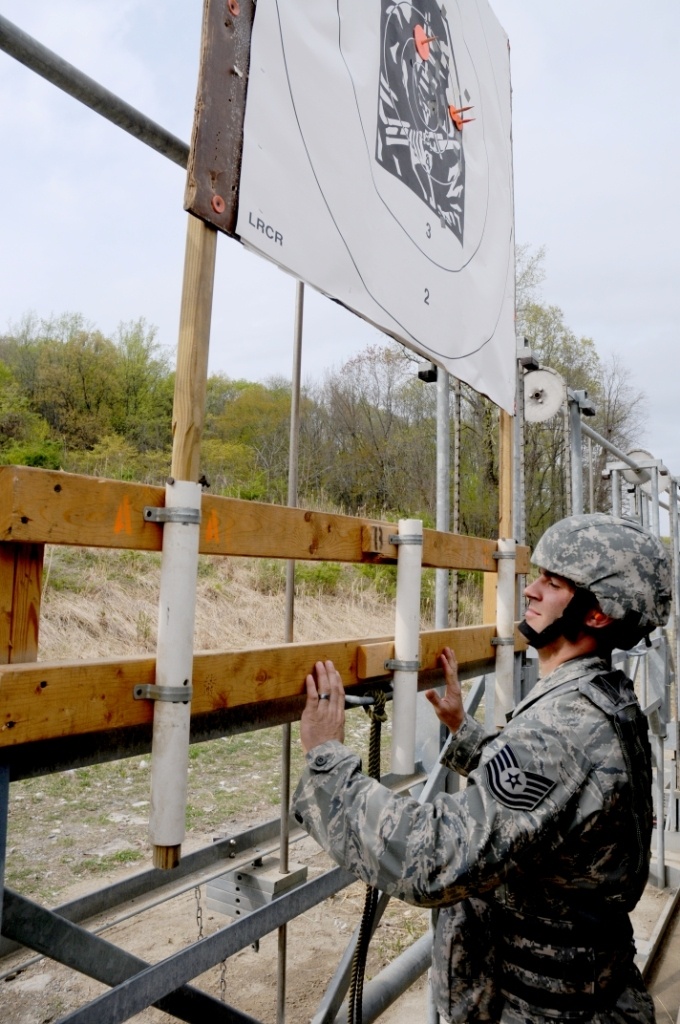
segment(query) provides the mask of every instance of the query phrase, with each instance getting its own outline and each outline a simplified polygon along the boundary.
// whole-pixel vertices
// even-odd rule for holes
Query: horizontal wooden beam
[[[469,627],[460,627],[456,629],[424,631],[420,635],[420,663],[423,671],[432,671],[437,667],[438,657],[444,646],[452,647],[460,666],[465,668],[483,662],[487,662],[495,657],[495,648],[492,641],[497,632],[492,624]],[[361,643],[358,649],[358,679],[373,678],[383,673],[385,661],[394,657],[394,645],[392,640]],[[526,650],[527,644],[525,639],[516,627],[515,632],[515,650],[520,651]]]
[[[165,500],[164,488],[31,468],[0,466],[0,541],[159,551],[162,546],[162,526],[144,519],[144,507],[163,507]],[[388,539],[397,533],[397,524],[203,494],[200,551],[205,554],[350,562],[397,561],[397,547]],[[424,530],[423,565],[430,567],[496,572],[496,541]],[[528,572],[528,548],[517,548],[516,572]]]
[[[155,683],[155,657],[0,666],[0,748],[22,744],[150,724],[153,713],[152,700],[134,700],[133,690],[136,685]],[[384,660],[393,656],[393,638],[387,637],[290,644],[277,647],[225,652],[198,653],[194,656],[192,717],[303,695],[305,678],[318,660],[332,659],[350,688],[369,678],[385,675]],[[437,670],[437,656],[445,644],[453,647],[462,667],[494,659],[493,626],[477,626],[421,633],[421,670],[425,672]],[[519,650],[525,645],[519,634],[516,641]]]

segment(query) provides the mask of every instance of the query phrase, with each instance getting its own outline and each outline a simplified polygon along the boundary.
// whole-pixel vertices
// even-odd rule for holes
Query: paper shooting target
[[[360,0],[258,0],[254,8],[243,130],[243,146],[234,229],[211,219],[262,255],[334,299],[512,411],[515,397],[514,260],[509,58],[507,38],[485,0]],[[208,156],[221,142],[217,131],[202,143]],[[208,96],[196,109],[214,111],[214,96]],[[219,168],[210,167],[210,186],[219,184]],[[189,177],[198,180],[200,168],[192,165]]]
[[[418,4],[383,4],[381,15],[380,89],[379,94],[376,157],[379,164],[399,179],[428,205],[442,225],[450,229],[461,243],[463,239],[465,200],[465,173],[462,122],[457,126],[451,114],[451,105],[460,111],[463,107],[454,53],[449,34],[448,24],[434,0],[423,0]]]

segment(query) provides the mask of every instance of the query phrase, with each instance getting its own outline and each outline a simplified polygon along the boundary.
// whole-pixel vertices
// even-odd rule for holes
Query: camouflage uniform
[[[469,777],[467,787],[456,795],[442,794],[426,805],[395,795],[361,773],[359,759],[340,743],[330,740],[311,751],[294,799],[295,816],[335,860],[372,886],[415,905],[440,908],[433,950],[434,999],[442,1016],[451,1021],[499,1021],[503,1024],[565,1020],[608,1022],[653,1022],[654,1008],[633,961],[632,934],[627,914],[638,900],[647,879],[651,812],[648,777],[636,830],[632,815],[632,793],[626,765],[611,719],[595,703],[587,681],[607,671],[607,664],[595,656],[564,662],[517,707],[503,733],[490,736],[469,716],[451,739],[442,759],[447,766]]]
[[[469,716],[452,736],[441,760],[469,780],[463,792],[439,795],[427,804],[396,795],[362,774],[359,759],[336,740],[313,748],[294,798],[295,817],[337,861],[372,886],[416,905],[440,908],[433,946],[433,991],[440,1014],[453,1022],[496,1021],[505,1024],[553,1024],[557,1021],[591,1021],[600,1024],[646,1024],[655,1020],[653,1005],[633,961],[632,931],[628,916],[643,891],[648,872],[652,816],[650,755],[645,723],[630,684],[621,673],[608,673],[608,660],[592,655],[565,661],[539,683],[515,711],[502,733],[489,735]],[[617,647],[628,648],[667,620],[670,603],[670,563],[661,542],[636,523],[604,514],[571,516],[547,530],[531,559],[543,569],[572,581],[578,591],[592,594],[615,623],[607,627]],[[537,647],[550,629],[556,637],[584,621],[574,598],[561,617],[535,636]]]

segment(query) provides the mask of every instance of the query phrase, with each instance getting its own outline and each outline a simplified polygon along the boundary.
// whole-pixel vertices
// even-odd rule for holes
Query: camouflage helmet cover
[[[600,513],[569,516],[550,527],[538,541],[531,560],[538,567],[566,578],[576,586],[594,593],[603,612],[615,619],[633,618],[638,626],[645,631],[666,623],[670,612],[671,592],[671,573],[669,556],[660,541],[637,522]]]

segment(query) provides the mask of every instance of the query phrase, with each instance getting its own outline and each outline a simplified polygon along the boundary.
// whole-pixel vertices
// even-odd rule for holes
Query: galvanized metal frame
[[[181,140],[40,43],[0,14],[0,48],[30,69],[133,136],[183,168],[187,167],[189,156],[189,146]]]

